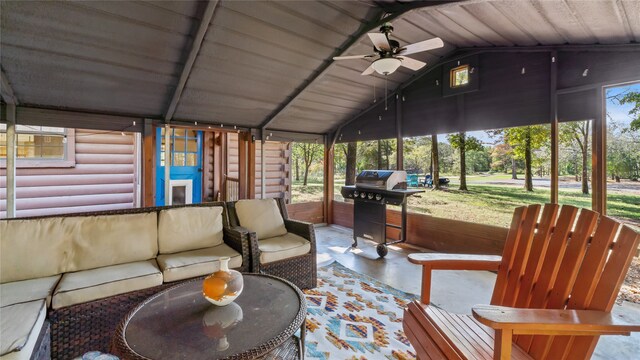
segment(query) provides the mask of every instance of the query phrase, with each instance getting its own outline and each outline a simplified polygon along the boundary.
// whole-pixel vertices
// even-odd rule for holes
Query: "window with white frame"
[[[18,167],[29,167],[66,166],[73,165],[66,160],[73,160],[74,156],[70,156],[69,151],[75,149],[69,149],[67,143],[68,129],[55,127],[24,125],[16,125],[16,155]],[[3,161],[7,156],[7,143],[6,124],[0,124],[0,157]]]

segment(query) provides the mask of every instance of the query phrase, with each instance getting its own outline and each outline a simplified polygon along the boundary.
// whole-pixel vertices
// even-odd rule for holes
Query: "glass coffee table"
[[[111,347],[111,352],[123,359],[303,359],[304,348],[306,305],[303,293],[294,285],[283,279],[263,274],[244,274],[244,291],[233,303],[223,307],[212,305],[202,296],[202,279],[185,282],[160,292],[141,303],[125,316],[116,330]],[[299,328],[300,340],[294,335]]]

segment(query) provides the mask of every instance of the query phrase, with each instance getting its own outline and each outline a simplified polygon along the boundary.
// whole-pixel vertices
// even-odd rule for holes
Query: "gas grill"
[[[353,247],[357,247],[359,237],[372,240],[378,243],[376,249],[379,256],[384,257],[388,252],[387,245],[406,241],[406,211],[407,197],[425,191],[416,189],[407,189],[406,171],[382,170],[364,170],[356,177],[356,186],[342,186],[341,193],[343,197],[354,201],[354,208]],[[389,224],[386,221],[386,204],[402,206],[401,225]],[[400,239],[392,242],[386,242],[386,227],[400,229]]]

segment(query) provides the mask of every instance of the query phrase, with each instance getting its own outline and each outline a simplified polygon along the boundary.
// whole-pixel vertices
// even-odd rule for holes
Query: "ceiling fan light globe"
[[[398,68],[401,64],[401,60],[394,58],[382,58],[373,62],[372,66],[374,70],[378,73],[382,75],[386,75],[394,73]]]

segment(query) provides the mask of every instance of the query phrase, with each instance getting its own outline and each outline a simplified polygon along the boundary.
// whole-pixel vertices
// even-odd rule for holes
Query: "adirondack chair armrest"
[[[615,315],[609,312],[594,310],[567,310],[545,309],[526,309],[486,305],[477,305],[472,308],[473,317],[483,324],[496,330],[508,331],[515,335],[527,334],[528,335],[628,335],[632,332],[640,332],[640,323],[633,323],[624,317]]]
[[[422,279],[421,303],[426,304],[430,304],[431,274],[431,270],[485,270],[489,271],[498,269],[501,263],[501,256],[491,255],[455,254],[431,253],[417,253],[408,255],[408,260],[412,263],[423,266]]]

